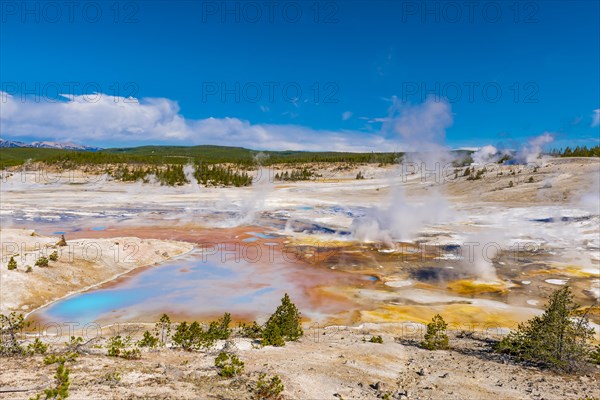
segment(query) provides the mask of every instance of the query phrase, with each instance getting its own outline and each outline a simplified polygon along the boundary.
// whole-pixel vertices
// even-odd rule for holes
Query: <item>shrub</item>
[[[215,340],[226,340],[230,337],[231,333],[231,329],[229,329],[229,325],[231,321],[231,317],[229,313],[224,313],[223,317],[216,321],[212,321],[209,325],[207,334]]]
[[[271,334],[275,333],[274,325],[278,327],[279,333],[284,340],[291,341],[299,339],[303,334],[301,323],[301,315],[296,306],[291,301],[287,293],[282,297],[281,304],[276,310],[274,314],[272,314],[266,324],[265,331],[263,334],[263,340],[268,331]]]
[[[224,352],[220,352],[215,361],[215,365],[219,370],[219,375],[223,377],[232,377],[237,376],[243,373],[244,368],[244,364],[236,355]]]
[[[55,388],[45,389],[43,392],[45,399],[51,399],[64,400],[69,396],[68,392],[70,385],[69,377],[70,371],[65,365],[66,359],[62,358],[58,361],[57,369],[54,377],[55,379]],[[39,400],[41,398],[41,394],[31,399]]]
[[[439,314],[437,314],[432,318],[432,322],[427,324],[427,331],[424,338],[425,339],[421,344],[422,347],[429,350],[447,349],[449,347],[448,344],[449,339],[446,333],[447,324]]]
[[[600,344],[598,344],[595,348],[595,349],[591,354],[591,361],[596,364],[599,364],[600,366]]]
[[[247,325],[243,323],[239,325],[240,333],[242,337],[245,337],[253,339],[257,339],[261,337],[262,335],[262,329],[256,322],[255,320],[251,325]]]
[[[519,325],[516,331],[511,332],[496,345],[496,351],[513,355],[520,360],[534,362],[540,365],[554,369],[569,372],[575,371],[583,367],[588,360],[591,350],[587,342],[593,336],[593,330],[589,326],[587,314],[581,315],[577,311],[579,307],[574,301],[569,286],[565,286],[552,294],[543,314],[535,317],[525,323]]]
[[[78,353],[80,352],[80,348],[84,341],[83,337],[79,337],[71,336],[69,342],[66,342],[65,345],[67,347],[67,351],[72,352]]]
[[[201,348],[207,349],[213,346],[216,340],[214,336],[210,334],[202,328],[198,322],[194,322],[188,325],[187,322],[183,322],[178,325],[172,338],[174,344],[186,351],[197,350]]]
[[[108,339],[107,350],[108,348],[107,355],[113,357],[118,357],[130,360],[135,359],[141,358],[141,353],[139,348],[129,348],[131,345],[131,337],[127,335],[124,339],[120,336],[116,336]]]
[[[382,344],[383,342],[382,336],[378,335],[379,336],[372,336],[369,341],[371,343],[375,343]]]
[[[49,365],[57,363],[63,363],[67,361],[74,361],[78,358],[78,354],[74,353],[70,353],[64,356],[58,356],[54,354],[50,354],[45,357],[43,361],[44,365]]]
[[[28,265],[26,268],[25,272],[28,273],[32,272],[32,267]]]
[[[148,331],[144,331],[143,338],[137,342],[137,346],[139,347],[143,347],[156,348],[158,345],[159,341],[158,337],[155,336]]]
[[[8,263],[8,270],[15,270],[17,267],[17,263],[14,259],[14,257],[11,257]]]
[[[509,182],[508,187],[511,188],[515,185],[514,184],[512,180],[510,181]]]
[[[31,355],[36,354],[44,354],[46,353],[48,349],[48,345],[43,343],[39,338],[36,338],[33,343],[29,344],[27,347],[27,353]]]
[[[57,261],[58,259],[58,253],[59,252],[55,251],[51,253],[48,258],[49,258],[50,261]]]
[[[18,335],[22,329],[27,327],[30,323],[25,322],[22,314],[17,315],[14,311],[8,315],[0,314],[0,355],[6,356],[11,355],[17,355],[24,354],[25,350],[21,345],[21,343],[18,338]]]
[[[62,233],[61,238],[58,243],[57,241],[57,246],[61,246],[62,247],[67,246],[67,243],[65,239],[64,234],[63,235]]]
[[[47,258],[45,257],[41,257],[35,262],[35,266],[44,267],[48,267],[49,263]]]
[[[196,338],[199,334],[200,328],[199,324],[195,322],[189,325],[184,321],[178,325],[173,336],[173,342],[176,346],[180,347],[185,350],[190,351],[196,348]]]
[[[278,375],[275,375],[268,380],[265,373],[261,373],[255,387],[255,393],[258,399],[280,400],[282,398],[281,394],[284,390],[284,386],[281,380]]]
[[[534,183],[534,179],[535,178],[531,177],[528,179],[528,183]]]
[[[272,345],[270,346],[280,347],[285,345],[285,341],[281,334],[279,326],[275,323],[268,323],[262,333],[262,337],[261,344],[264,346]]]
[[[116,371],[112,371],[107,373],[102,377],[101,382],[102,383],[108,384],[109,386],[113,387],[120,383],[122,378],[120,372]]]

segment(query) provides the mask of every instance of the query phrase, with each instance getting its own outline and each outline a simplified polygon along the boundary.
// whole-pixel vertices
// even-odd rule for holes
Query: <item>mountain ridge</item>
[[[7,140],[0,138],[0,148],[50,148],[68,150],[91,151],[97,151],[102,150],[102,148],[83,145],[75,144],[70,142],[66,143],[47,141],[39,141],[28,143],[23,142],[19,141],[15,141]]]

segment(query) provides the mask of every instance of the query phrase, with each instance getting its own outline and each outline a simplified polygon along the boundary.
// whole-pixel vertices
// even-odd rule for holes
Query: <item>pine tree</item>
[[[265,332],[274,330],[273,326],[277,327],[284,340],[291,341],[298,340],[303,334],[303,330],[301,324],[301,315],[296,306],[292,302],[287,292],[282,299],[281,304],[271,316],[266,324]]]
[[[14,259],[14,257],[11,257],[8,263],[8,270],[15,270],[17,267],[17,263]]]
[[[280,347],[285,345],[285,342],[281,334],[280,328],[277,324],[272,322],[268,322],[262,333],[262,337],[261,344],[264,346],[272,345],[270,346]]]
[[[171,335],[171,320],[167,314],[163,314],[160,319],[155,325],[154,332],[155,336],[158,337],[161,346],[164,347],[169,339]]]
[[[579,305],[575,304],[569,286],[565,287],[553,293],[545,310],[541,316],[537,316],[523,324],[497,344],[496,350],[517,356],[520,360],[531,361],[553,368],[570,372],[580,369],[587,361],[591,351],[587,343],[593,334],[593,329],[589,327],[587,315],[580,315],[578,311]]]
[[[427,331],[424,338],[425,340],[420,344],[425,348],[429,350],[447,349],[449,347],[448,344],[449,339],[446,333],[447,325],[443,318],[438,314],[433,317],[431,322],[427,324]]]

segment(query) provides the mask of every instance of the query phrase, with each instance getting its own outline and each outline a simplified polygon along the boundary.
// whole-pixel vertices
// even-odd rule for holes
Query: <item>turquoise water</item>
[[[297,289],[293,283],[294,279],[288,272],[284,265],[271,264],[257,268],[256,264],[232,261],[220,262],[219,257],[213,260],[202,258],[201,253],[194,253],[169,263],[152,267],[125,277],[108,287],[95,289],[64,299],[36,312],[32,316],[56,323],[69,322],[83,324],[100,321],[113,323],[117,322],[134,321],[154,322],[164,312],[191,318],[204,315],[213,315],[229,312],[236,314],[267,314],[272,312],[285,292],[293,293]]]
[[[276,236],[269,235],[257,232],[246,232],[249,234],[259,238],[266,239],[275,238]]]

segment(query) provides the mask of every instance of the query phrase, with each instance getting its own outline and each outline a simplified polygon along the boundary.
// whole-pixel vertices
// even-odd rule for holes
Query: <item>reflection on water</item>
[[[96,321],[155,321],[161,313],[166,312],[181,318],[193,318],[197,316],[215,315],[230,311],[239,316],[267,315],[273,311],[285,291],[301,300],[301,290],[295,282],[288,265],[259,265],[246,262],[233,260],[222,263],[217,259],[209,260],[198,251],[170,263],[146,269],[127,277],[120,278],[117,282],[102,288],[75,295],[66,299],[55,303],[33,314],[33,317],[56,322],[77,322],[81,324]]]

